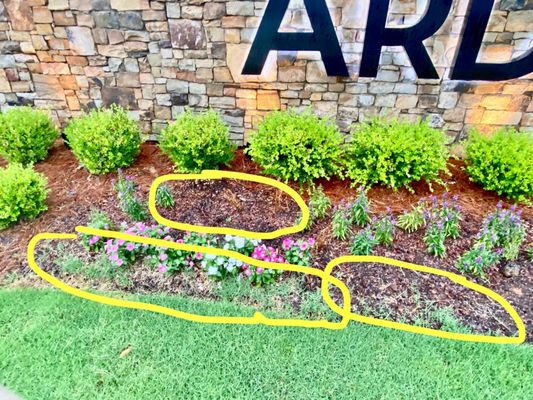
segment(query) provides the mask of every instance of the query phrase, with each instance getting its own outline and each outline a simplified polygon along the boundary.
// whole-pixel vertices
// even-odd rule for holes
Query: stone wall
[[[425,43],[442,80],[418,80],[402,48],[384,48],[377,79],[359,78],[358,71],[363,45],[369,0],[326,0],[351,74],[350,79],[327,77],[318,52],[272,52],[261,77],[241,76],[241,71],[265,7],[266,1],[186,0],[182,1],[114,0],[0,0],[0,104],[3,108],[18,104],[29,104],[52,110],[54,117],[62,124],[83,110],[116,102],[128,107],[147,133],[157,133],[186,107],[201,108],[211,107],[219,111],[230,125],[233,139],[241,143],[268,111],[290,107],[313,107],[319,114],[336,117],[339,126],[346,131],[352,123],[374,115],[399,115],[404,119],[429,118],[434,125],[445,128],[452,136],[460,135],[473,125],[487,131],[502,125],[511,125],[533,130],[533,74],[516,80],[501,82],[462,82],[448,80],[468,8],[468,0],[455,0],[453,10],[439,32]],[[489,62],[506,62],[533,48],[533,0],[502,0],[496,2],[479,60]],[[392,0],[389,25],[414,24],[424,14],[428,0]],[[281,30],[290,31],[306,31],[310,26],[302,0],[292,0]]]

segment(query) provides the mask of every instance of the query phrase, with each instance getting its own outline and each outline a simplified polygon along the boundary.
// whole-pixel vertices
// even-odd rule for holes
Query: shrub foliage
[[[235,146],[230,142],[228,129],[220,117],[215,111],[211,110],[195,115],[190,109],[178,116],[175,122],[166,128],[161,134],[160,145],[161,149],[168,155],[175,165],[177,171],[195,173],[208,169],[218,169],[221,164],[227,164],[233,160],[234,156]]]
[[[376,184],[381,184],[394,188],[406,187],[410,189],[410,183],[423,179],[430,184],[434,181],[438,183],[442,183],[439,177],[440,171],[448,172],[447,165],[449,154],[444,133],[438,130],[430,128],[426,122],[420,121],[416,123],[393,120],[389,121],[377,118],[357,125],[352,133],[352,140],[347,149],[346,174],[352,180],[354,185],[370,186]]]
[[[57,138],[58,133],[50,117],[45,111],[39,110],[35,110],[30,107],[15,107],[10,109],[5,113],[0,115],[0,155],[9,162],[18,163],[25,165],[32,164],[43,159],[47,156],[49,149]]]
[[[308,110],[300,114],[294,111],[283,111],[275,112],[265,117],[258,130],[251,138],[248,154],[263,168],[264,173],[272,175],[286,181],[295,181],[301,184],[311,183],[313,179],[322,178],[329,178],[341,172],[340,163],[342,156],[342,137],[335,125],[326,119],[321,119]]]
[[[485,189],[496,191],[499,195],[503,195],[519,201],[528,201],[533,195],[533,136],[525,132],[518,132],[512,129],[503,129],[496,132],[491,136],[484,136],[476,131],[471,132],[466,148],[467,154],[467,170],[471,180],[482,185]]]
[[[68,142],[73,152],[83,166],[90,172],[94,174],[103,174],[131,165],[139,153],[141,141],[140,131],[135,121],[130,118],[127,111],[119,106],[114,105],[106,110],[98,109],[78,118],[72,120],[65,131]]]
[[[0,170],[0,229],[4,229],[16,222],[25,218],[34,218],[47,209],[45,202],[48,194],[47,186],[47,179],[41,174],[35,171],[30,167],[25,167],[19,164],[11,164],[5,168]]]

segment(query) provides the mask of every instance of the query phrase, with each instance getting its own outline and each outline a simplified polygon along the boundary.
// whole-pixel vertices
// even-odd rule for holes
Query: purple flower
[[[478,257],[476,257],[475,261],[477,264],[481,264],[482,263],[482,259],[479,255]]]

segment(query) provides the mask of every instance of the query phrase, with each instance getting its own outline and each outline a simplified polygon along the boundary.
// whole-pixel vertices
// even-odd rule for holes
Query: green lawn
[[[533,347],[461,343],[382,329],[353,323],[344,332],[256,326],[225,326],[197,324],[147,312],[119,309],[88,302],[51,290],[0,290],[0,384],[18,392],[26,399],[236,399],[268,398],[285,399],[530,399],[533,392]],[[150,297],[161,304],[190,309],[214,308],[218,312],[237,313],[237,306],[226,303],[207,305],[198,301],[161,297]],[[132,352],[121,358],[120,353],[130,347]]]

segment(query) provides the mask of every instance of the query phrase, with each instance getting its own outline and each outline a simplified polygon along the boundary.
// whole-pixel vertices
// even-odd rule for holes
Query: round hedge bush
[[[442,171],[448,173],[447,166],[450,154],[447,147],[445,134],[441,131],[431,128],[425,121],[411,122],[377,118],[356,125],[352,132],[352,139],[347,148],[346,169],[346,175],[352,180],[354,185],[361,185],[368,187],[378,183],[395,189],[405,187],[412,191],[409,184],[424,179],[429,185],[433,182],[442,183],[439,176]]]
[[[41,213],[47,210],[46,200],[48,193],[47,186],[47,180],[45,176],[35,171],[30,167],[25,167],[19,164],[11,164],[5,168],[0,170],[0,229],[4,229],[16,222],[26,218],[35,218]]]
[[[476,131],[471,132],[466,145],[467,163],[467,171],[472,181],[480,184],[484,188],[518,201],[529,202],[533,194],[533,134],[504,128],[496,132],[491,136],[484,136]]]
[[[218,169],[221,164],[227,164],[233,160],[235,147],[230,141],[228,129],[217,112],[210,110],[195,115],[191,110],[187,110],[161,133],[160,147],[174,163],[177,171],[188,173],[197,173],[203,170]]]
[[[248,152],[252,159],[262,167],[265,174],[272,175],[286,181],[294,181],[300,184],[312,183],[313,179],[324,178],[328,179],[340,173],[341,171],[340,161],[342,157],[342,137],[335,125],[328,120],[316,116],[309,109],[300,114],[293,110],[287,111],[278,111],[266,116],[258,128],[257,132],[251,137]]]
[[[45,111],[39,110],[35,110],[30,107],[15,107],[0,115],[0,155],[9,162],[27,165],[45,159],[49,150],[59,135],[50,117]]]
[[[91,111],[90,113],[74,119],[69,124],[65,130],[67,141],[73,153],[84,167],[93,174],[104,174],[131,165],[139,154],[141,141],[140,130],[136,122],[130,118],[127,111],[119,106],[114,105],[106,110],[100,109]]]

